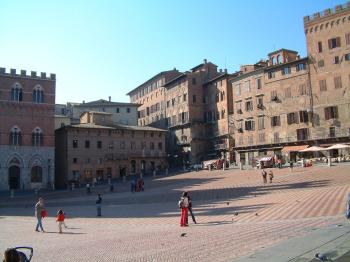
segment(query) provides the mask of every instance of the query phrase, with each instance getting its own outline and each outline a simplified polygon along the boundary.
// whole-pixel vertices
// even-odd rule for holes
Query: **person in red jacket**
[[[57,213],[56,221],[58,222],[59,232],[60,233],[62,233],[62,224],[63,226],[64,224],[65,228],[67,228],[66,226],[64,222],[65,216],[64,212],[62,212],[64,211],[60,209]]]

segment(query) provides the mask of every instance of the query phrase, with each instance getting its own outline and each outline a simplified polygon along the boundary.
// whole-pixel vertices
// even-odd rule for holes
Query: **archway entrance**
[[[9,180],[9,185],[10,189],[19,189],[20,187],[20,168],[17,166],[11,166],[9,169],[9,177],[8,182]]]

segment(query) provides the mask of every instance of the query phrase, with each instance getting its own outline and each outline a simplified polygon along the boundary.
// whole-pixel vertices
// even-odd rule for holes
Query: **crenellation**
[[[24,77],[35,78],[45,80],[56,80],[56,74],[50,74],[50,77],[47,76],[49,75],[45,72],[41,72],[40,76],[38,75],[36,71],[31,71],[30,75],[27,74],[27,70],[25,70],[21,69],[17,74],[17,70],[12,68],[9,71],[5,69],[7,68],[1,67],[0,68],[0,73],[1,75],[16,76]]]
[[[56,74],[52,74],[51,72],[50,77],[51,80],[56,80]]]
[[[46,78],[46,73],[45,72],[41,72],[41,78]]]
[[[35,71],[31,71],[31,77],[37,77],[37,72]]]
[[[16,75],[16,69],[10,69],[10,74],[12,75]]]
[[[350,1],[347,2],[347,3],[340,5],[338,5],[333,8],[328,8],[326,9],[322,12],[317,12],[310,16],[304,16],[304,24],[311,22],[313,22],[319,19],[321,19],[325,17],[327,17],[334,14],[339,13],[346,10],[350,9]]]
[[[26,70],[21,70],[21,76],[26,76]]]

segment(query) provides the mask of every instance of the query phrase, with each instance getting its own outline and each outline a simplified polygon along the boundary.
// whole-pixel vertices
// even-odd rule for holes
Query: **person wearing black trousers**
[[[192,203],[190,195],[188,194],[189,205],[188,208],[189,212],[191,215],[192,220],[196,225],[197,223],[195,217],[192,210]],[[187,223],[188,221],[188,216],[187,218]]]

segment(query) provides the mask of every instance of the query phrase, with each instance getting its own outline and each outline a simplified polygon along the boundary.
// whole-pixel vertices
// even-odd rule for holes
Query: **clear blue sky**
[[[306,56],[306,45],[303,29],[303,17],[344,2],[329,0],[296,0],[292,1],[270,0],[247,0],[243,1],[225,0],[179,0],[175,1],[155,0],[140,1],[130,0],[119,1],[115,0],[40,1],[0,0],[0,67],[23,69],[57,74],[56,103],[90,101],[111,96],[113,101],[129,102],[129,98],[125,94],[157,73],[174,68],[184,71],[196,66],[206,58],[222,68],[228,68],[229,72],[237,70],[240,64],[254,63],[276,49],[285,48],[298,51],[302,56]]]

